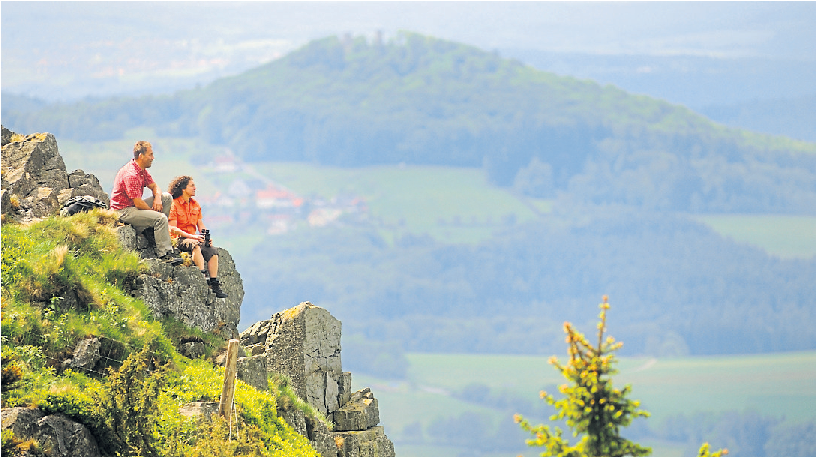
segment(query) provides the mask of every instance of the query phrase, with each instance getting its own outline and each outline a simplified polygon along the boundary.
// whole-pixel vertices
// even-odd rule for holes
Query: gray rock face
[[[295,408],[284,410],[279,407],[277,412],[279,417],[281,418],[294,429],[294,431],[303,436],[308,438],[308,433],[306,427],[306,423],[305,414],[301,411]]]
[[[335,433],[335,439],[338,450],[337,457],[366,457],[395,456],[395,452],[393,444],[385,435],[383,427],[377,426],[363,431],[351,431]]]
[[[38,409],[24,408],[11,408],[2,410],[2,430],[11,429],[17,439],[33,439],[37,441],[44,455],[48,457],[101,457],[96,441],[84,425],[74,422],[59,414],[47,415]]]
[[[68,178],[70,194],[60,195],[60,201],[63,202],[72,197],[85,195],[89,195],[103,201],[110,208],[110,199],[107,193],[103,190],[99,181],[95,175],[85,173],[82,169],[78,169],[68,174]]]
[[[260,341],[262,334],[267,336],[264,344],[266,348],[268,370],[285,375],[290,378],[292,387],[299,396],[324,414],[339,408],[339,391],[338,380],[342,375],[340,349],[341,323],[322,308],[315,306],[307,301],[295,307],[276,314],[270,322],[257,324],[243,333],[248,336],[246,341]]]
[[[377,457],[395,457],[393,445],[378,424],[380,420],[377,401],[369,388],[351,393],[351,374],[341,370],[341,323],[327,311],[308,302],[304,302],[293,308],[277,313],[269,320],[256,323],[240,334],[242,345],[249,353],[266,357],[268,370],[288,377],[294,390],[299,397],[333,420],[335,426],[334,431],[329,431],[326,424],[306,417],[298,410],[280,411],[281,417],[300,433],[307,437],[314,448],[324,457],[354,456]],[[301,432],[305,423],[305,434]]]
[[[13,132],[12,132],[3,126],[2,128],[1,126],[2,134],[2,146],[4,146],[9,143],[11,142],[13,134]]]
[[[377,400],[373,396],[369,388],[366,388],[361,391],[352,394],[351,399],[340,408],[332,413],[333,421],[335,425],[334,431],[353,431],[366,430],[377,425],[380,421],[379,417]]]
[[[269,389],[268,381],[267,360],[264,354],[247,357],[239,357],[237,361],[237,377],[258,390],[265,391]]]
[[[154,259],[145,260],[149,266],[149,273],[140,275],[136,281],[136,295],[146,303],[157,318],[171,316],[192,327],[196,327],[207,332],[216,332],[227,338],[238,336],[237,327],[240,317],[240,307],[244,293],[241,279],[235,268],[231,256],[224,249],[219,249],[219,279],[223,289],[230,297],[223,299],[217,299],[206,283],[206,279],[195,266],[171,266]]]
[[[80,170],[68,174],[63,160],[58,151],[56,138],[51,133],[36,133],[24,137],[8,130],[3,127],[2,160],[2,213],[21,221],[29,221],[46,217],[59,211],[61,205],[71,197],[83,195],[90,195],[109,204],[109,198],[101,187],[97,178]]]
[[[219,262],[218,277],[223,291],[228,294],[228,298],[218,300],[207,284],[206,279],[195,266],[171,266],[155,259],[152,249],[141,234],[137,235],[135,229],[129,225],[122,225],[117,230],[118,242],[125,248],[137,251],[149,266],[149,272],[138,277],[133,295],[142,299],[158,318],[171,316],[192,327],[196,327],[207,332],[216,332],[227,338],[238,337],[237,326],[240,319],[240,306],[244,297],[243,282],[228,251],[222,248],[218,248]]]

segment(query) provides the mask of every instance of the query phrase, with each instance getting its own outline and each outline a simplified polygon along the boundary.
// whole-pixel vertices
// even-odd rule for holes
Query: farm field
[[[816,256],[816,216],[777,215],[753,214],[722,214],[718,215],[692,216],[697,220],[706,224],[722,235],[730,237],[737,242],[749,244],[762,248],[770,254],[785,258],[801,258],[805,259]]]
[[[488,184],[481,169],[432,166],[379,166],[360,168],[325,167],[299,163],[275,163],[254,163],[258,171],[302,195],[316,194],[326,198],[342,195],[362,196],[366,199],[371,216],[387,240],[400,233],[427,234],[442,242],[478,242],[491,237],[496,230],[535,219],[540,214],[550,212],[550,201],[537,199],[521,199],[510,191]]]
[[[688,416],[698,412],[714,413],[755,411],[765,416],[782,417],[791,422],[811,421],[816,420],[816,365],[816,351],[742,356],[667,358],[621,358],[618,366],[620,373],[614,378],[616,386],[633,385],[631,398],[641,400],[644,409],[652,413],[652,418],[636,420],[657,428],[664,419],[681,414]],[[395,443],[398,454],[403,457],[445,455],[457,455],[449,449],[433,449],[428,436],[429,427],[441,417],[456,417],[468,412],[486,416],[493,427],[505,430],[515,411],[492,407],[460,399],[465,388],[479,386],[488,388],[491,396],[529,399],[530,404],[539,404],[538,392],[543,389],[551,391],[564,381],[558,372],[547,363],[548,357],[525,356],[424,354],[407,354],[410,366],[407,380],[395,382],[352,373],[353,390],[371,387],[379,403],[381,423],[386,426],[386,432]],[[642,444],[652,446],[656,457],[680,456],[680,446],[675,443],[642,441]],[[535,448],[527,449],[524,444],[525,434],[518,430],[519,453],[526,456],[539,455]],[[416,439],[417,423],[425,433],[423,443]],[[545,417],[531,417],[534,423],[543,422]]]

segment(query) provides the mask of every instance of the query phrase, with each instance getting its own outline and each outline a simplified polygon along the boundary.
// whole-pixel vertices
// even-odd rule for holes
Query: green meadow
[[[816,216],[780,215],[752,214],[721,214],[717,215],[694,216],[694,218],[708,225],[718,232],[740,243],[745,243],[759,247],[774,255],[784,258],[810,258],[816,255]]]
[[[631,398],[640,400],[643,408],[653,415],[647,419],[638,419],[657,429],[665,418],[682,414],[690,417],[696,412],[712,413],[756,411],[764,416],[782,417],[791,422],[815,421],[816,414],[816,351],[742,356],[670,358],[621,358],[618,365],[619,373],[613,380],[617,386],[632,385]],[[410,366],[407,380],[396,382],[353,373],[353,390],[371,387],[378,401],[381,423],[387,425],[386,433],[395,441],[397,453],[401,457],[457,455],[458,451],[449,446],[435,447],[428,435],[429,426],[441,417],[456,417],[467,411],[486,416],[496,429],[512,419],[512,411],[460,399],[463,389],[479,385],[489,388],[490,395],[529,399],[530,403],[543,403],[538,396],[541,389],[552,391],[565,381],[556,370],[546,362],[549,357],[500,355],[407,354]],[[653,447],[655,457],[672,457],[680,455],[682,444],[644,440],[643,444]],[[519,453],[531,456],[540,454],[540,450],[524,448],[525,435],[519,431]],[[406,432],[418,423],[424,431],[424,442]],[[541,417],[533,419],[539,423],[547,419]]]
[[[463,243],[478,242],[491,237],[496,230],[513,224],[527,222],[550,210],[550,201],[521,198],[510,191],[488,184],[481,169],[432,166],[379,166],[359,168],[322,167],[301,163],[276,163],[257,164],[257,170],[302,195],[318,195],[329,198],[341,195],[365,197],[371,216],[387,239],[407,233],[419,235],[426,234],[442,242]]]

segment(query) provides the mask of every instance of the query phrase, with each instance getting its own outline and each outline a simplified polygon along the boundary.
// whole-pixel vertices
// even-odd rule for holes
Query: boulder
[[[80,170],[68,174],[62,158],[59,153],[56,139],[51,133],[38,133],[25,136],[16,134],[3,127],[2,160],[2,213],[23,222],[44,218],[58,212],[62,203],[75,196],[90,195],[109,204],[109,197],[100,186],[97,178]]]
[[[237,377],[249,385],[254,387],[259,390],[264,391],[269,389],[268,381],[267,360],[265,354],[246,357],[239,357],[237,361]]]
[[[149,271],[136,279],[133,295],[142,299],[158,318],[172,316],[189,326],[198,328],[204,331],[217,333],[228,339],[238,336],[237,326],[240,319],[240,308],[244,295],[243,282],[228,251],[218,247],[219,263],[218,278],[223,291],[228,294],[228,298],[218,299],[206,283],[206,279],[194,265],[186,266],[171,266],[155,259],[153,246],[142,233],[137,233],[133,226],[125,224],[117,228],[117,235],[120,245],[137,252],[149,266]]]
[[[335,443],[338,450],[337,457],[395,457],[395,452],[393,444],[385,435],[383,427],[378,426],[362,431],[356,431],[338,432],[334,433]]]
[[[2,146],[4,146],[9,143],[11,142],[13,134],[11,131],[3,126],[0,126],[2,131]]]
[[[63,191],[69,193],[60,193],[60,202],[64,202],[73,197],[87,195],[94,197],[104,202],[110,208],[110,199],[107,193],[103,190],[99,181],[95,175],[86,173],[82,169],[78,169],[68,174],[68,178],[69,188]]]
[[[346,431],[357,431],[366,430],[375,426],[380,423],[377,401],[368,387],[353,394],[352,393],[350,400],[344,404],[341,408],[332,413],[333,421],[335,425],[334,430],[339,432]]]
[[[11,429],[17,439],[32,439],[37,442],[42,453],[47,457],[101,457],[96,441],[84,425],[74,422],[60,414],[48,415],[38,409],[30,408],[11,408],[2,410],[2,430]]]
[[[294,308],[278,313],[273,317],[270,330],[267,334],[267,366],[270,371],[285,375],[291,380],[293,388],[299,397],[303,399],[325,415],[339,408],[339,397],[340,393],[338,380],[343,376],[340,353],[341,323],[327,311],[308,302],[304,302]]]
[[[304,302],[297,306],[275,314],[271,319],[253,324],[240,335],[243,346],[249,354],[263,354],[267,360],[267,370],[284,375],[291,380],[291,385],[296,394],[335,423],[334,431],[330,431],[325,423],[310,417],[285,402],[279,404],[279,415],[297,431],[308,438],[312,446],[324,457],[354,456],[379,457],[394,457],[394,446],[378,425],[380,419],[377,401],[368,387],[353,394],[351,390],[351,374],[342,370],[340,353],[341,323],[327,311],[308,302]]]
[[[191,359],[196,359],[202,357],[205,353],[205,343],[201,341],[189,341],[181,344],[181,347],[178,348],[179,352],[184,356]]]
[[[101,344],[98,338],[91,338],[80,341],[77,345],[73,353],[73,357],[68,364],[72,369],[89,370],[93,370],[101,357],[99,351]]]
[[[102,375],[107,367],[116,367],[120,366],[126,354],[126,350],[123,344],[115,340],[104,337],[86,338],[78,343],[74,350],[72,359],[66,360],[63,365],[74,370],[88,372],[98,375]]]

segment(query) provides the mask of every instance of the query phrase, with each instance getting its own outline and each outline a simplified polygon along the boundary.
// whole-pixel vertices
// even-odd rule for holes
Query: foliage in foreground
[[[651,450],[620,436],[621,428],[628,427],[636,417],[649,417],[649,412],[639,409],[640,403],[629,398],[631,385],[619,390],[613,386],[611,376],[617,374],[615,352],[623,346],[609,335],[604,339],[607,311],[610,307],[604,295],[599,318],[597,344],[593,346],[584,335],[574,329],[569,322],[564,323],[569,359],[564,366],[554,356],[548,361],[557,368],[568,382],[558,387],[563,398],[557,399],[543,390],[539,396],[558,411],[550,420],[565,420],[574,437],[582,436],[574,445],[564,438],[561,428],[541,424],[534,427],[518,413],[513,418],[522,428],[536,437],[526,441],[529,446],[545,447],[542,457],[552,456],[563,457],[617,457],[630,456],[637,457],[651,455]],[[699,452],[699,457],[721,457],[727,450],[710,453],[708,443],[704,443]]]
[[[236,387],[234,409],[231,417],[208,420],[184,417],[179,411],[180,407],[193,401],[219,401],[225,370],[204,359],[190,360],[177,353],[175,346],[188,337],[203,339],[211,355],[223,341],[172,320],[156,321],[144,303],[125,292],[142,269],[138,256],[119,248],[114,229],[115,218],[108,211],[96,210],[66,218],[54,217],[29,225],[2,224],[2,308],[3,407],[37,407],[47,413],[61,413],[88,427],[105,455],[158,457],[219,456],[316,456],[307,439],[301,436],[277,416],[276,387],[263,393],[238,380]],[[69,370],[64,363],[78,342],[89,337],[103,337],[122,346],[119,353],[111,355],[110,365],[101,372]],[[36,452],[37,444],[3,432],[3,455],[18,455],[26,450]]]

